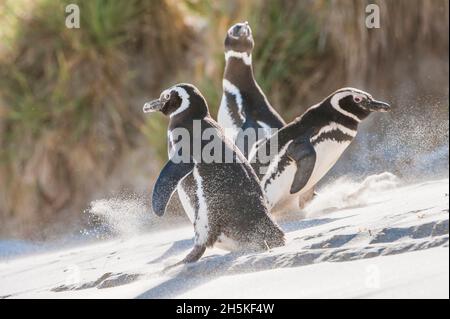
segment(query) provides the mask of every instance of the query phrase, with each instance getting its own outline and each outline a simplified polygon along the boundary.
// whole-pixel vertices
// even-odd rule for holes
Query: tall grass
[[[269,96],[273,105],[289,119],[297,115],[302,110],[295,101],[301,97],[318,81],[317,76],[310,78],[311,73],[316,70],[317,64],[327,56],[327,52],[321,44],[320,17],[317,13],[317,3],[312,1],[279,0],[260,1],[256,0],[244,1],[237,0],[224,2],[196,1],[191,4],[190,8],[203,19],[205,27],[201,31],[204,38],[205,56],[205,63],[199,66],[201,70],[198,80],[199,87],[206,96],[214,115],[219,103],[222,90],[221,83],[224,63],[223,52],[223,43],[226,32],[231,25],[240,21],[249,21],[254,34],[255,46],[253,57],[256,78],[258,82]]]
[[[44,222],[49,217],[70,207],[72,212],[81,211],[81,205],[86,205],[86,199],[110,173],[115,165],[130,148],[134,147],[137,138],[146,127],[141,114],[141,106],[145,98],[156,95],[162,87],[173,81],[175,70],[189,67],[181,60],[189,49],[189,43],[193,36],[191,29],[186,25],[183,15],[172,2],[135,0],[125,1],[92,0],[88,1],[56,0],[36,0],[28,10],[24,5],[21,14],[14,15],[9,22],[13,31],[3,35],[10,45],[0,52],[0,107],[1,155],[0,186],[5,199],[0,199],[0,217],[20,215],[27,209],[31,224],[38,220]],[[69,29],[65,27],[65,6],[70,3],[78,4],[80,8],[81,29]],[[3,10],[17,13],[15,1],[4,4]]]
[[[301,100],[302,89],[308,89],[309,76],[319,62],[325,58],[325,52],[320,46],[320,22],[318,16],[314,10],[313,2],[309,1],[281,0],[283,1],[264,1],[251,17],[252,25],[255,25],[255,38],[256,44],[254,58],[256,77],[265,92],[269,92],[273,105],[288,118],[298,114],[299,110],[294,109],[301,103],[295,101]]]
[[[159,166],[166,158],[166,119],[158,115],[143,117],[140,106],[148,99],[158,96],[162,89],[177,82],[190,82],[198,86],[207,99],[214,117],[220,101],[224,61],[223,42],[227,29],[234,23],[248,19],[252,27],[256,44],[253,56],[256,77],[273,104],[287,121],[302,113],[304,109],[339,87],[351,85],[387,96],[398,96],[400,101],[404,91],[448,97],[448,0],[304,0],[235,0],[231,1],[179,0],[0,0],[0,233],[13,229],[8,222],[16,218],[36,227],[55,218],[59,214],[78,214],[94,194],[105,187],[105,181],[119,162],[126,160],[129,152],[143,146],[142,137],[147,140],[149,159],[146,165]],[[382,30],[368,30],[363,23],[365,5],[372,2],[380,5]],[[79,4],[81,13],[81,29],[65,28],[65,6],[70,3]],[[449,111],[447,101],[442,109]]]

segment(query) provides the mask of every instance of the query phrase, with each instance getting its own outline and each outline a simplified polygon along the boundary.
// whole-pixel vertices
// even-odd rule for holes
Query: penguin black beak
[[[144,113],[148,113],[153,112],[160,111],[164,105],[164,103],[159,99],[155,99],[155,100],[145,103],[143,107],[143,111]]]
[[[250,30],[249,25],[247,21],[243,22],[245,23],[239,23],[233,26],[229,32],[230,35],[235,38],[246,37],[248,37],[250,34]]]
[[[389,112],[391,109],[391,105],[385,102],[374,100],[370,100],[367,106],[370,111],[379,112]]]

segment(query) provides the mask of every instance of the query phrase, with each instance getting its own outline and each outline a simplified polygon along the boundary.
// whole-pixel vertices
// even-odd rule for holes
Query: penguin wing
[[[165,213],[165,209],[179,182],[181,180],[192,171],[194,167],[194,163],[176,163],[170,160],[169,160],[161,172],[154,186],[152,196],[152,209],[156,215],[161,216]]]
[[[305,187],[307,183],[310,178],[314,168],[316,160],[316,153],[314,148],[309,139],[301,139],[297,140],[294,140],[288,148],[287,155],[294,159],[297,165],[297,169],[295,175],[291,188],[290,193],[293,194],[298,192]]]

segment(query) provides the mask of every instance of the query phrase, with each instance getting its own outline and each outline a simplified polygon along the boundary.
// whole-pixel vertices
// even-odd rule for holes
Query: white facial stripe
[[[329,125],[322,127],[317,134],[312,137],[311,140],[312,143],[318,139],[322,134],[333,131],[334,130],[339,130],[345,134],[350,136],[355,137],[357,133],[357,131],[352,130],[340,124],[334,122],[330,122]]]
[[[168,90],[172,91],[176,91],[182,100],[182,102],[178,109],[172,113],[170,115],[171,118],[184,111],[190,106],[189,98],[189,94],[186,91],[186,90],[180,87],[174,87]]]
[[[359,89],[354,88],[350,87],[345,87],[347,88],[342,88],[336,91],[334,94],[341,93],[347,93],[351,94],[353,93],[360,94],[367,97],[372,98],[372,96],[368,93]]]
[[[243,101],[242,96],[238,87],[233,84],[229,81],[225,79],[223,79],[223,90],[235,96],[237,106],[238,106],[239,111],[239,115],[243,121],[245,120],[244,116],[242,114],[243,105]]]
[[[352,95],[353,95],[352,92],[347,91],[345,92],[336,93],[331,99],[331,103],[332,107],[342,114],[351,118],[358,122],[358,123],[361,122],[361,119],[360,119],[354,114],[347,111],[343,109],[339,106],[339,101],[347,96]]]
[[[249,65],[253,64],[252,63],[252,57],[250,53],[250,55],[246,52],[241,52],[230,50],[225,52],[225,59],[227,62],[229,58],[232,57],[237,58],[243,60],[244,64]]]

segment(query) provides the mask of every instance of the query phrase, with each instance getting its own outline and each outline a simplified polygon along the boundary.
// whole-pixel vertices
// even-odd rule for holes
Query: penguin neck
[[[256,82],[254,77],[252,63],[248,64],[242,59],[231,56],[227,58],[225,65],[224,78],[240,89],[241,92],[244,91],[252,90],[256,88]]]
[[[332,108],[328,100],[310,108],[288,125],[282,130],[282,135],[289,137],[299,135],[311,136],[316,133],[322,128],[332,123],[336,123],[345,127],[348,129],[356,132],[360,123],[353,118],[345,115]]]
[[[169,125],[171,128],[182,127],[190,126],[192,122],[196,120],[200,120],[200,121],[211,116],[210,115],[208,108],[205,106],[196,106],[198,107],[193,107],[186,110],[180,113],[170,117],[170,123]]]
[[[271,107],[267,104],[267,100],[257,83],[254,76],[252,64],[242,59],[231,56],[227,58],[224,73],[224,80],[228,81],[238,89],[241,95],[246,97],[246,103],[243,104],[243,108],[244,112],[251,114],[260,112],[264,110],[264,106]],[[254,109],[253,105],[257,105],[258,107]]]

